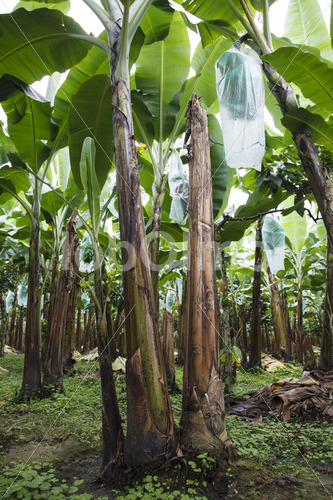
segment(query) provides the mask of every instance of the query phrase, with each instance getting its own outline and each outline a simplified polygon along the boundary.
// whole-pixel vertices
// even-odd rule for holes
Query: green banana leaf
[[[161,137],[164,141],[168,137],[173,127],[176,115],[179,109],[180,94],[184,83],[188,75],[190,67],[190,47],[188,33],[187,29],[183,22],[179,12],[175,12],[173,18],[168,36],[163,40],[142,47],[138,58],[136,62],[135,80],[136,88],[142,91],[145,103],[151,113],[155,137],[159,141]],[[136,117],[140,119],[139,113],[134,109]]]
[[[65,14],[68,14],[70,7],[70,0],[32,0],[34,1],[26,0],[22,0],[14,7],[13,11],[20,9],[18,8],[23,8],[28,11],[32,11],[33,10],[42,8],[55,9],[60,11]]]
[[[86,137],[83,143],[80,164],[80,174],[83,186],[87,196],[89,210],[93,231],[97,241],[100,221],[100,197],[101,189],[97,177],[95,167],[96,149],[94,141],[91,137]]]
[[[167,0],[154,0],[148,9],[146,13],[141,22],[140,27],[145,35],[145,45],[149,45],[155,42],[165,39],[169,32],[171,21],[172,23],[173,15],[174,11]]]
[[[83,36],[87,36],[84,30],[71,18],[66,16],[59,11],[45,8],[29,12],[22,8],[10,14],[4,14],[0,16],[0,61],[1,75],[8,73],[12,74],[15,68],[15,76],[29,84],[43,77],[56,71],[63,72],[72,67],[85,57],[90,47],[89,43],[79,40]]]
[[[302,44],[315,47],[320,50],[322,57],[332,59],[333,54],[331,48],[330,39],[324,18],[319,4],[317,0],[289,0],[284,29],[284,36],[291,39],[296,44]]]
[[[57,135],[58,128],[51,120],[52,109],[49,102],[44,102],[36,101],[22,93],[4,102],[3,107],[7,115],[8,121],[8,130],[10,137],[16,148],[22,161],[28,164],[34,171],[37,175],[39,169],[42,164],[49,156],[51,149],[44,141],[54,141]]]
[[[282,118],[281,123],[289,130],[294,133],[301,132],[310,133],[315,143],[325,146],[328,150],[333,151],[333,130],[323,118],[319,114],[315,114],[303,108],[299,108],[288,113]]]
[[[307,235],[307,224],[306,217],[301,217],[296,211],[292,211],[291,213],[286,216],[282,217],[280,221],[285,230],[285,234],[291,243],[292,247],[298,258],[300,258],[301,252],[304,246]],[[292,206],[292,202],[288,200],[283,204],[283,208],[288,208]]]
[[[112,116],[111,93],[110,77],[106,75],[96,75],[87,80],[79,89],[78,93],[72,97],[72,104],[68,117],[69,139],[69,145],[71,164],[74,179],[78,187],[82,189],[83,185],[80,176],[80,163],[82,146],[86,137],[90,136],[96,141],[96,173],[101,190],[102,189],[108,174],[113,164],[113,148],[112,133],[113,127]]]
[[[313,53],[296,47],[286,47],[277,49],[274,53],[262,56],[262,59],[269,62],[289,83],[294,82],[300,89],[304,96],[320,107],[331,113],[333,112],[333,68],[323,61]]]

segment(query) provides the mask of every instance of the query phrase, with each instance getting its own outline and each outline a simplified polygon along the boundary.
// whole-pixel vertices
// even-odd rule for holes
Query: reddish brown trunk
[[[76,223],[77,215],[73,213],[67,225],[66,232],[66,238],[64,247],[62,265],[55,299],[53,317],[50,333],[50,337],[47,349],[43,383],[44,386],[62,386],[63,368],[63,356],[64,338],[66,330],[66,326],[68,307],[71,292],[73,288],[75,279],[73,268],[74,255],[77,237],[76,230]]]
[[[23,345],[23,329],[24,311],[24,307],[20,306],[18,315],[17,319],[16,330],[16,338],[17,340],[15,348],[19,351],[22,351]]]
[[[252,304],[252,310],[250,336],[249,365],[250,368],[261,367],[261,338],[260,323],[261,301],[261,281],[262,259],[262,219],[259,219],[257,224],[256,239],[254,273],[253,283]]]
[[[80,252],[80,238],[75,234],[73,243],[74,247],[72,253],[72,266],[73,280],[72,287],[69,293],[65,334],[63,338],[63,367],[64,371],[70,370],[73,365],[73,353],[75,346],[75,323],[76,303],[80,288],[80,278],[78,274],[79,270]]]
[[[327,240],[327,252],[326,271],[325,292],[325,296],[323,318],[323,325],[322,340],[319,364],[319,369],[326,372],[333,369],[333,332],[332,325],[333,303],[333,247],[328,237]]]
[[[296,342],[295,359],[296,363],[298,363],[302,364],[303,362],[303,306],[303,302],[302,291],[300,287],[298,291],[297,314],[297,333]]]
[[[194,94],[187,110],[187,128],[186,137],[191,136],[189,151],[189,226],[188,254],[186,354],[184,372],[183,407],[181,421],[183,446],[187,449],[223,453],[226,436],[224,403],[219,352],[218,311],[215,271],[214,232],[212,202],[212,187],[207,112],[202,109],[197,98]]]
[[[4,346],[6,341],[7,325],[7,317],[6,306],[6,302],[2,293],[0,293],[0,303],[1,321],[0,342],[0,356],[4,356]]]
[[[175,377],[174,354],[174,314],[164,310],[163,313],[161,328],[161,340],[166,370],[166,374],[169,386],[170,384],[171,391],[175,391],[176,387]]]
[[[183,283],[182,301],[178,308],[178,341],[177,347],[178,349],[177,362],[183,366],[185,358],[185,349],[186,327],[186,295],[187,283],[186,279]]]
[[[15,289],[12,306],[12,310],[9,328],[9,345],[14,348],[15,340],[15,329],[16,313],[17,293],[17,289]]]
[[[40,342],[40,316],[39,318],[40,306],[39,291],[40,285],[39,281],[40,265],[39,242],[40,234],[39,221],[35,221],[35,223],[31,222],[31,235],[29,251],[29,264],[28,287],[27,315],[26,320],[25,349],[25,353],[23,379],[20,395],[21,399],[31,398],[33,395],[37,395],[42,390],[41,381]]]
[[[78,308],[76,322],[76,328],[75,347],[77,351],[81,352],[82,344],[82,313],[81,308]]]
[[[307,371],[315,370],[316,368],[316,362],[312,346],[311,338],[310,335],[306,335],[303,342],[302,349],[303,347],[304,359],[304,370],[309,370]]]
[[[125,461],[131,465],[140,465],[165,458],[175,453],[177,442],[164,368],[156,317],[155,299],[152,288],[149,259],[141,200],[140,180],[132,117],[129,75],[127,68],[117,66],[117,61],[112,54],[110,62],[112,82],[113,125],[120,230],[121,240],[123,242],[122,253],[127,355],[126,373],[127,385],[127,432],[124,448]]]
[[[94,315],[92,310],[91,309],[87,312],[85,312],[84,319],[84,339],[83,352],[86,353],[89,351],[91,332],[92,331],[93,317]]]

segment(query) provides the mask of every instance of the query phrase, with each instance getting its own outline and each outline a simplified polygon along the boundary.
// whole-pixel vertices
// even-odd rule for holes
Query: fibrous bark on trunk
[[[112,323],[107,321],[106,300],[102,282],[102,272],[105,277],[106,271],[103,265],[103,271],[97,257],[98,249],[96,246],[95,253],[95,264],[94,279],[96,299],[96,333],[99,355],[100,374],[102,394],[102,461],[100,469],[100,477],[104,479],[111,479],[114,466],[119,464],[122,456],[124,441],[121,416],[120,416],[112,369],[112,358],[111,343],[113,339]]]
[[[176,387],[175,376],[174,353],[174,314],[164,309],[162,319],[161,328],[161,332],[162,346],[165,364],[166,370],[167,381],[171,388],[171,391],[175,391]]]
[[[230,394],[235,381],[233,376],[231,335],[230,334],[230,318],[229,303],[228,292],[229,292],[227,279],[226,264],[226,259],[225,250],[221,248],[221,266],[223,283],[220,286],[220,290],[222,294],[222,307],[221,326],[223,342],[223,346],[225,354],[225,362],[223,366],[223,375],[224,389],[227,394]]]
[[[332,325],[333,303],[333,247],[329,238],[327,238],[327,251],[326,270],[325,293],[323,317],[323,326],[321,350],[320,352],[319,369],[326,372],[333,369],[333,332]]]
[[[19,311],[17,318],[16,329],[16,342],[15,349],[19,351],[22,351],[23,345],[23,330],[24,310],[24,306],[20,306]]]
[[[118,50],[120,33],[113,33],[115,42],[110,60],[112,87],[113,126],[119,217],[121,239],[126,248],[122,247],[123,281],[127,350],[128,357],[126,367],[127,391],[127,432],[124,448],[125,461],[132,465],[142,465],[171,456],[175,453],[177,441],[161,350],[156,318],[155,300],[152,289],[149,259],[141,201],[140,180],[131,108],[131,99],[128,62],[124,56],[128,48],[121,46],[123,51],[118,58],[114,57]]]
[[[262,345],[261,336],[260,322],[261,300],[261,280],[263,244],[262,241],[262,219],[259,219],[257,223],[256,236],[255,258],[253,283],[252,302],[252,310],[250,334],[249,365],[250,368],[261,367],[261,343]]]
[[[65,372],[73,367],[73,359],[72,355],[75,347],[75,324],[76,304],[78,295],[80,288],[79,264],[80,260],[80,239],[76,234],[74,237],[74,245],[72,259],[73,259],[72,264],[73,281],[71,289],[69,293],[68,302],[65,333],[63,339],[63,369]]]
[[[7,327],[7,319],[6,302],[2,292],[1,294],[0,292],[0,303],[1,321],[0,342],[0,357],[4,356],[4,346],[6,341]]]
[[[67,224],[66,231],[66,236],[63,253],[62,264],[54,304],[52,326],[51,324],[50,335],[47,348],[43,384],[45,386],[62,386],[63,368],[63,354],[64,338],[66,330],[67,313],[70,296],[75,281],[74,266],[74,256],[77,243],[76,224],[77,215],[73,213]]]
[[[275,337],[275,347],[276,355],[279,356],[280,354],[281,347],[287,347],[286,334],[286,330],[285,315],[282,306],[280,294],[278,288],[275,277],[272,273],[267,262],[267,271],[269,279],[272,309],[272,315],[273,325]]]
[[[22,386],[20,392],[21,399],[26,399],[39,394],[42,388],[41,381],[40,341],[40,305],[39,288],[40,260],[39,245],[40,237],[39,214],[39,202],[34,199],[34,211],[35,219],[31,221],[30,235],[29,258],[28,289],[27,311],[26,322],[25,347],[24,369]]]
[[[17,289],[16,287],[14,294],[12,306],[12,310],[9,328],[9,345],[13,347],[14,347],[15,341],[15,329],[16,313],[17,293]]]
[[[186,137],[191,136],[189,151],[189,229],[188,252],[186,352],[184,372],[183,407],[181,422],[182,431],[181,440],[186,449],[223,453],[226,439],[225,415],[219,351],[218,316],[217,294],[215,277],[213,213],[212,206],[212,187],[207,112],[202,109],[197,97],[193,95],[187,111],[187,128]]]

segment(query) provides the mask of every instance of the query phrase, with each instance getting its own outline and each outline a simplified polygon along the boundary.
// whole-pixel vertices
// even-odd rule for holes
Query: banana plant
[[[269,25],[269,1],[252,1],[251,6],[247,0],[228,0],[217,6],[213,0],[186,0],[183,5],[187,11],[202,19],[205,25],[204,32],[211,31],[213,41],[226,34],[220,27],[220,19],[228,19],[232,29],[229,33],[238,27],[238,21],[247,33],[246,37],[254,41],[262,54],[263,70],[268,81],[268,86],[279,104],[283,116],[282,125],[291,131],[303,167],[316,200],[329,236],[333,242],[333,183],[324,172],[314,141],[332,149],[333,130],[329,122],[329,115],[332,109],[332,70],[331,65],[318,55],[318,48],[323,51],[324,57],[330,57],[329,38],[325,24],[319,14],[320,10],[318,2],[310,0],[300,3],[296,0],[290,0],[285,33],[295,36],[297,42],[302,39],[307,46],[298,47],[288,40],[272,37]],[[300,90],[304,96],[310,99],[315,105],[314,109],[301,108],[293,88],[288,82],[293,82]],[[259,28],[254,15],[256,10],[262,11],[263,23],[263,31]],[[209,37],[205,36],[203,40],[209,44]],[[308,42],[314,45],[308,48]],[[301,18],[302,24],[298,24]]]
[[[281,218],[281,223],[285,229],[286,239],[286,243],[288,251],[285,256],[288,267],[285,273],[293,272],[296,287],[297,305],[297,327],[296,350],[296,361],[302,362],[303,356],[303,350],[302,346],[303,340],[303,291],[307,276],[311,274],[316,266],[320,265],[318,257],[321,246],[321,242],[314,240],[312,235],[309,231],[306,217],[301,217],[294,211],[286,216]]]
[[[44,182],[53,159],[59,148],[63,137],[64,129],[60,129],[52,122],[51,117],[52,108],[47,100],[35,92],[24,82],[9,75],[1,77],[2,87],[1,99],[3,108],[7,115],[9,139],[8,151],[3,165],[0,172],[1,178],[1,190],[16,200],[24,209],[30,220],[30,240],[27,320],[25,350],[25,361],[21,397],[26,398],[39,393],[41,389],[40,348],[40,303],[39,288],[40,266],[40,238],[41,202]]]
[[[90,224],[84,223],[89,235],[94,255],[94,286],[91,291],[95,305],[101,379],[103,408],[102,414],[103,449],[100,473],[101,477],[107,477],[110,473],[110,466],[119,460],[123,449],[123,433],[113,377],[111,344],[113,333],[107,320],[107,296],[105,296],[104,275],[105,262],[99,243],[99,234],[110,200],[110,196],[101,209],[101,191],[96,172],[96,148],[92,137],[87,137],[83,143],[80,164],[80,175],[87,200]]]

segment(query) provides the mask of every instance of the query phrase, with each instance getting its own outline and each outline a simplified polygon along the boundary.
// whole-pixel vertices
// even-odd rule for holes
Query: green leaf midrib
[[[51,34],[40,36],[42,37],[35,38],[31,40],[28,40],[24,43],[18,46],[14,49],[0,57],[0,62],[3,62],[6,58],[10,57],[17,52],[31,46],[42,42],[46,40],[57,38],[76,38],[89,44],[89,40],[86,39],[88,35],[80,35],[72,33],[57,33],[50,35]],[[38,53],[35,54],[39,57]],[[43,64],[46,64],[43,62],[42,60]]]

